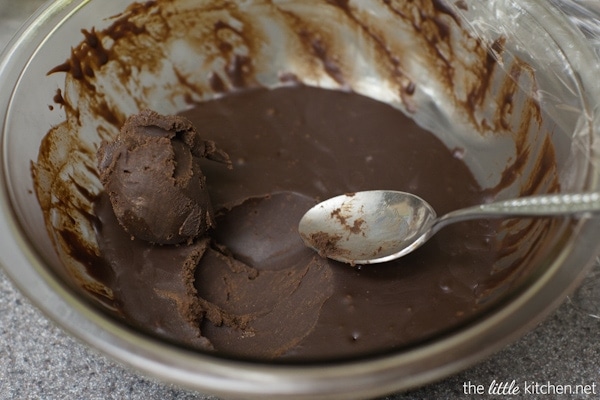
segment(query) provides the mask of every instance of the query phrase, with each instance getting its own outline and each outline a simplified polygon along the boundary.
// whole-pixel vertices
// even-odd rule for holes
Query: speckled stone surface
[[[600,318],[589,314],[600,313],[600,269],[596,266],[580,290],[535,329],[516,342],[490,358],[474,367],[442,381],[411,392],[387,396],[386,400],[491,398],[534,399],[583,399],[600,398]],[[0,269],[0,400],[25,399],[161,399],[216,399],[209,396],[180,389],[143,376],[108,359],[68,336],[45,317],[24,298]],[[0,0],[0,49],[4,46],[21,24],[43,1],[37,0]],[[518,396],[476,394],[479,385],[487,392],[493,382],[513,382],[521,389]],[[557,391],[560,385],[581,385],[581,390],[588,388],[588,394],[543,394],[550,389],[548,382]],[[525,394],[527,384],[532,391],[537,382],[539,394]]]

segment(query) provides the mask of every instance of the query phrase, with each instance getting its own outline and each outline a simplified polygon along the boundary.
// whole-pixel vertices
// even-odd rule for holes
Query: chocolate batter
[[[232,171],[201,159],[218,220],[209,238],[201,239],[190,247],[153,246],[137,239],[131,242],[117,223],[104,195],[97,200],[98,236],[104,266],[112,266],[114,279],[105,282],[115,293],[126,320],[177,341],[200,348],[213,348],[221,354],[258,358],[321,359],[354,356],[368,352],[387,351],[418,341],[453,327],[478,313],[481,290],[501,252],[495,236],[495,226],[483,221],[461,224],[447,228],[414,254],[397,261],[358,269],[322,258],[304,246],[296,231],[301,215],[318,201],[341,193],[371,189],[393,189],[411,191],[429,200],[440,213],[485,201],[487,194],[479,188],[469,170],[448,148],[397,109],[356,94],[299,86],[270,90],[248,90],[198,105],[182,114],[207,133],[232,157]]]

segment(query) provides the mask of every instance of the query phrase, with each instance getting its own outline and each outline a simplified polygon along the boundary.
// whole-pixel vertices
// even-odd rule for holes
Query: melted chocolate
[[[217,216],[217,228],[212,232],[210,249],[199,258],[194,281],[197,298],[189,299],[189,289],[180,279],[188,247],[156,247],[137,241],[135,246],[123,246],[117,224],[108,206],[96,207],[101,221],[98,238],[102,254],[118,279],[106,283],[120,299],[121,309],[129,320],[164,336],[174,317],[186,332],[196,328],[222,354],[259,358],[326,359],[396,349],[453,327],[480,311],[479,290],[490,277],[495,262],[502,256],[495,234],[495,226],[484,221],[454,225],[444,230],[417,252],[401,260],[359,269],[324,259],[304,247],[297,233],[297,223],[304,212],[319,200],[345,192],[381,188],[411,191],[429,200],[441,213],[484,201],[487,194],[479,188],[467,167],[430,133],[422,129],[401,112],[385,104],[355,94],[299,86],[274,90],[250,90],[198,105],[183,114],[195,124],[199,132],[214,139],[231,157],[235,168],[228,170],[207,164],[203,166]],[[127,299],[140,293],[156,292],[150,270],[157,268],[155,259],[182,251],[181,260],[168,267],[183,290],[170,296],[170,301],[143,294],[144,302],[132,302]],[[210,307],[198,308],[198,315],[182,314],[177,305],[187,301],[208,304],[221,314],[211,316]],[[194,346],[195,340],[168,331],[170,338]],[[157,314],[171,316],[163,324]],[[163,282],[168,278],[156,275]]]

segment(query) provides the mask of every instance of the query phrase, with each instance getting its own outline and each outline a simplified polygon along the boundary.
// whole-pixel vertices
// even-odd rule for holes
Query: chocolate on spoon
[[[386,262],[407,255],[421,246],[442,228],[450,224],[473,219],[489,218],[530,217],[581,215],[600,213],[600,193],[558,194],[523,197],[474,206],[453,211],[438,218],[434,209],[423,199],[413,194],[397,191],[373,190],[341,195],[322,202],[310,209],[302,218],[299,224],[299,232],[306,245],[316,250],[324,257],[351,264],[366,264]]]

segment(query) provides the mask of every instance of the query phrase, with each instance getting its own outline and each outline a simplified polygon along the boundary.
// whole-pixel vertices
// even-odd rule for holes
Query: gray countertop
[[[389,400],[412,399],[513,398],[600,398],[600,320],[594,313],[600,314],[600,266],[596,266],[578,292],[566,301],[540,325],[515,343],[474,367],[442,381],[408,393],[392,395],[385,398]],[[44,316],[25,299],[0,270],[0,400],[13,399],[212,399],[212,397],[187,391],[147,378],[108,359],[68,336]],[[10,38],[23,22],[44,1],[38,0],[0,0],[0,49],[4,47]],[[493,382],[513,382],[520,387],[521,396],[493,396],[476,394],[477,386],[482,385],[486,392]],[[589,394],[575,395],[561,395],[543,394],[548,390],[560,391],[560,385],[580,385]],[[526,394],[527,389],[538,394]]]

